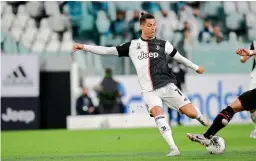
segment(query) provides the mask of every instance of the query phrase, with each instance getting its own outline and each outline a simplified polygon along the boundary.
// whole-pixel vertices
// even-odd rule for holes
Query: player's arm
[[[240,56],[240,61],[243,63],[247,62],[247,60],[249,60],[251,56]],[[245,52],[250,55],[250,52],[252,51],[246,51],[245,49],[245,51],[241,48],[239,49],[238,50],[237,48],[236,53],[240,55],[244,53]],[[254,50],[254,46],[253,43],[251,43],[250,48],[250,50]]]
[[[88,45],[76,43],[73,46],[73,51],[83,50],[91,52],[95,54],[102,55],[115,55],[120,57],[125,56],[129,57],[129,53],[130,41],[129,43],[125,43],[120,45],[116,47],[108,47],[100,46]]]
[[[240,48],[236,50],[236,53],[241,56],[251,56],[256,55],[256,50],[252,50],[241,48]]]
[[[172,58],[188,67],[196,71],[197,73],[202,74],[204,71],[203,67],[197,65],[193,63],[189,60],[181,55],[172,45],[169,41],[166,41],[165,48],[166,54],[169,54]]]
[[[246,61],[250,59],[250,56],[240,56],[240,62],[243,63],[248,62]]]

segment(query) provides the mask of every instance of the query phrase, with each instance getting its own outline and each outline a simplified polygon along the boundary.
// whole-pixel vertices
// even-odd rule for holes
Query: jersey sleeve
[[[250,50],[255,50],[255,48],[253,42],[252,42],[250,46]]]
[[[129,57],[129,52],[130,44],[132,43],[128,42],[126,43],[120,44],[120,45],[116,47],[116,48],[118,52],[118,56],[121,57]]]
[[[176,55],[177,51],[169,41],[166,41],[165,46],[165,53],[171,56],[172,57],[174,57]]]

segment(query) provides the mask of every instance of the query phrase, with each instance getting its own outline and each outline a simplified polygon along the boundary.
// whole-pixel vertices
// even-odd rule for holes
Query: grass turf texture
[[[152,161],[172,160],[179,161],[211,160],[228,161],[256,161],[256,140],[250,139],[249,135],[254,125],[230,125],[219,133],[225,140],[227,145],[225,153],[221,155],[210,155],[203,146],[197,143],[193,143],[186,138],[186,132],[201,133],[207,129],[201,126],[189,127],[172,127],[175,141],[181,152],[181,156],[173,157],[164,157],[169,152],[169,148],[159,133],[157,129],[122,129],[100,130],[75,131],[59,130],[28,131],[10,132],[1,132],[2,136],[2,160],[5,161]]]

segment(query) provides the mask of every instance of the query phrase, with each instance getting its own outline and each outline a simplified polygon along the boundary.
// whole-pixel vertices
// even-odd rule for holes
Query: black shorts
[[[256,109],[256,87],[255,89],[247,91],[248,92],[245,92],[238,97],[238,98],[240,101],[244,109],[245,110],[250,111]]]

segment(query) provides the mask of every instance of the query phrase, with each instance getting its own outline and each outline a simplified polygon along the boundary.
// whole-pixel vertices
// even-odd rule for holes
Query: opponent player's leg
[[[235,113],[245,110],[250,111],[254,109],[255,109],[256,105],[254,98],[256,98],[256,89],[254,90],[252,90],[245,92],[241,95],[236,100],[231,103],[231,105],[221,111],[214,120],[213,123],[207,131],[203,134],[192,134],[188,133],[187,135],[190,140],[195,141],[207,146],[210,144],[210,139],[219,131],[226,126],[233,117]]]
[[[162,136],[170,147],[170,153],[166,156],[173,156],[180,155],[180,153],[173,139],[172,135],[172,131],[164,115],[164,113],[162,107],[162,101],[153,91],[151,92],[147,92],[142,94],[142,96],[145,102],[148,109],[148,110],[155,119],[156,124]]]
[[[195,134],[187,133],[187,137],[192,141],[197,142],[203,145],[207,146],[209,145],[211,141],[210,140],[217,132],[227,125],[232,118],[235,113],[240,111],[244,110],[241,104],[239,99],[236,99],[231,105],[221,111],[214,120],[213,123],[204,134]]]

